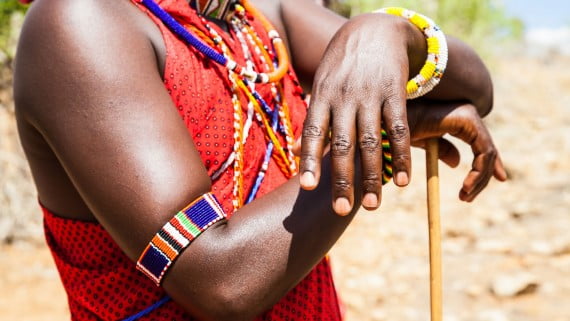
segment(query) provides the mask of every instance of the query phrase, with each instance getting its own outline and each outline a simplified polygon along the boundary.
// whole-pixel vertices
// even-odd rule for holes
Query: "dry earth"
[[[559,57],[544,59],[514,57],[495,63],[496,107],[487,122],[501,151],[510,176],[508,183],[492,182],[486,191],[472,204],[461,203],[456,197],[462,180],[470,165],[469,150],[463,147],[464,160],[457,170],[441,167],[444,277],[444,321],[570,321],[570,213],[570,77],[568,73],[570,59]],[[429,290],[423,152],[415,151],[413,184],[407,189],[386,188],[382,210],[372,213],[362,211],[332,251],[333,267],[339,292],[344,302],[348,321],[370,321],[375,320],[420,321],[429,320]],[[39,233],[41,221],[23,158],[17,148],[9,99],[4,92],[0,100],[0,157],[0,241],[6,241],[0,248],[0,320],[60,320],[69,319],[64,295],[52,262]]]

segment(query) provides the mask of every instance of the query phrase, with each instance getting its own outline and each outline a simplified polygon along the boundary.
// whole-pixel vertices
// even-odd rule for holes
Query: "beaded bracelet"
[[[425,63],[418,75],[408,81],[406,86],[407,94],[407,99],[412,99],[420,97],[431,91],[439,82],[442,77],[447,65],[448,57],[448,51],[447,42],[444,34],[438,26],[428,17],[407,9],[395,7],[390,7],[373,11],[377,13],[385,13],[405,18],[421,30],[426,38],[428,55]]]
[[[218,201],[213,194],[208,193],[201,196],[179,212],[168,222],[163,226],[159,232],[155,235],[142,253],[137,262],[137,269],[142,272],[159,286],[166,272],[182,251],[196,238],[204,231],[215,223],[224,219],[226,216]]]

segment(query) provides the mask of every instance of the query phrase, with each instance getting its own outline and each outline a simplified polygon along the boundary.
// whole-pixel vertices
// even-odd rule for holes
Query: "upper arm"
[[[164,86],[151,42],[139,26],[137,11],[129,1],[54,1],[44,0],[33,5],[29,13],[22,35],[16,65],[15,94],[17,104],[28,121],[36,127],[50,146],[81,196],[98,220],[132,259],[136,258],[154,233],[179,210],[192,200],[210,190],[210,181],[192,140]]]
[[[338,30],[347,20],[324,7],[319,5],[313,0],[288,0],[282,2],[281,6],[282,10],[282,17],[289,39],[290,48],[292,56],[292,60],[300,77],[307,85],[311,85],[314,75],[324,53],[330,41]]]

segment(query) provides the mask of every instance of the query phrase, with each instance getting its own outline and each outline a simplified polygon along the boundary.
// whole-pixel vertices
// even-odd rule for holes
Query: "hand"
[[[487,185],[492,176],[501,181],[505,181],[507,176],[498,152],[488,131],[482,121],[475,106],[465,103],[428,103],[420,101],[414,101],[408,105],[408,121],[411,133],[411,142],[413,146],[425,148],[426,139],[430,138],[439,137],[439,158],[451,167],[456,167],[460,160],[460,155],[456,147],[449,141],[440,137],[448,133],[460,139],[470,145],[474,156],[471,169],[464,181],[458,197],[463,201],[471,202]]]
[[[388,133],[392,149],[394,180],[398,186],[408,185],[411,170],[410,137],[406,112],[406,83],[409,78],[410,65],[419,68],[425,58],[425,40],[420,32],[404,19],[381,14],[369,14],[357,17],[349,21],[336,33],[324,55],[315,77],[310,108],[304,125],[301,158],[301,186],[305,189],[314,189],[319,182],[322,156],[330,131],[333,187],[333,208],[338,215],[346,215],[351,211],[354,200],[353,183],[355,154],[359,149],[362,166],[362,176],[363,206],[368,209],[374,209],[380,206],[382,182],[382,154],[380,130],[383,125]]]

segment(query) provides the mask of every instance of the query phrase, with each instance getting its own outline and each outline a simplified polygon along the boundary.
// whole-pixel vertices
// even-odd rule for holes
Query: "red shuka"
[[[135,264],[122,251],[100,224],[60,218],[44,208],[45,234],[66,291],[73,320],[121,320],[146,308],[164,297],[166,293],[134,268]],[[230,88],[224,68],[205,58],[194,49],[189,47],[175,36],[157,19],[149,14],[161,30],[166,47],[165,86],[196,145],[210,176],[218,169],[232,152],[233,144],[233,113]],[[257,319],[261,320],[341,320],[341,315],[328,261],[324,259],[301,282],[270,310]],[[245,150],[244,186],[246,191],[250,190],[264,157],[266,142],[263,132],[258,123],[254,121]],[[284,92],[289,104],[295,136],[299,137],[306,109],[296,77],[292,71],[283,80]],[[204,30],[198,17],[186,0],[164,0],[157,2],[180,22]],[[227,213],[232,213],[232,183],[233,171],[232,166],[213,183],[213,191]],[[177,303],[171,301],[139,320],[193,320]],[[272,159],[258,194],[262,196],[287,180]],[[243,64],[243,53],[238,41],[230,41],[227,35],[220,31],[239,63]],[[259,21],[250,16],[252,23],[266,45],[271,45]],[[269,85],[259,85],[257,89],[263,97],[270,98]]]

